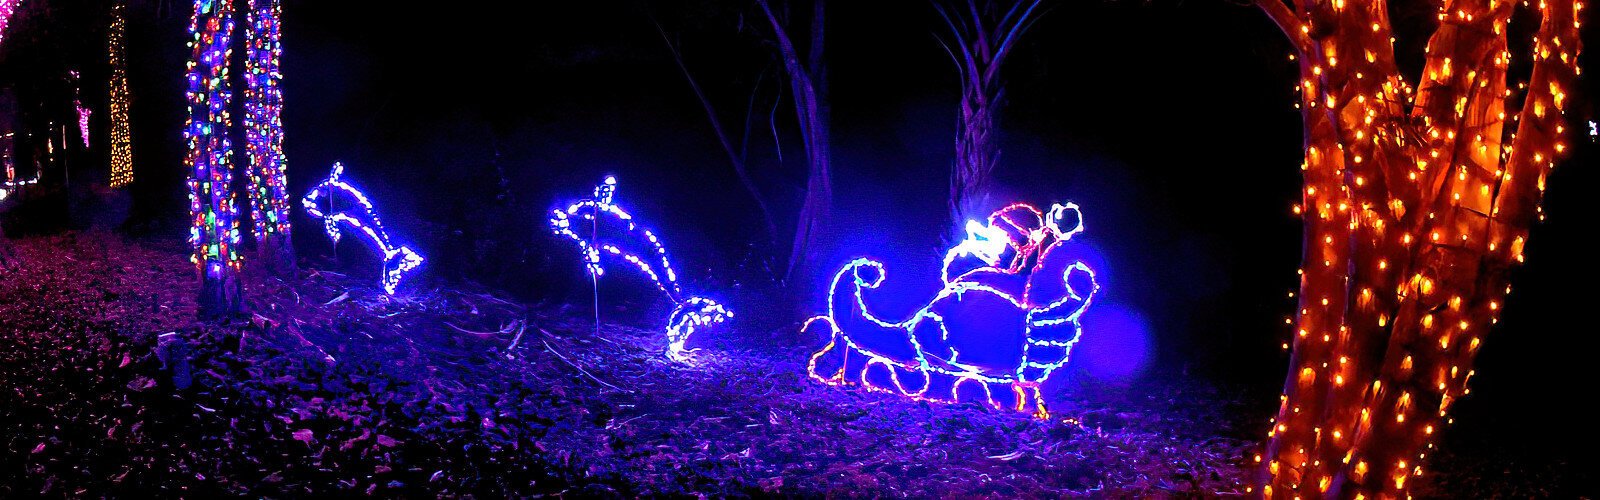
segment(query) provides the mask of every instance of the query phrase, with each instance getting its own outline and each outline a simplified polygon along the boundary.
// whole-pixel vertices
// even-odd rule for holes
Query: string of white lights
[[[702,297],[683,297],[676,273],[659,238],[650,230],[638,225],[631,214],[615,203],[616,177],[609,176],[595,188],[593,198],[574,202],[564,209],[553,210],[549,221],[552,231],[573,240],[583,253],[585,266],[592,276],[599,277],[606,273],[601,255],[609,255],[622,260],[651,280],[675,305],[668,318],[666,355],[670,358],[682,361],[686,342],[698,328],[724,322],[733,317],[733,312],[714,300]],[[622,234],[600,233],[595,229],[587,238],[574,227],[574,220],[582,220],[598,226],[600,217],[609,219],[608,228],[613,224],[623,228]],[[598,241],[602,236],[613,239]]]
[[[314,186],[301,201],[308,215],[323,222],[326,233],[336,245],[343,235],[341,224],[355,230],[359,237],[383,256],[382,287],[387,294],[394,294],[405,275],[425,262],[423,257],[407,246],[394,244],[383,227],[372,202],[362,191],[342,179],[343,163],[335,163],[328,178]],[[337,200],[349,200],[335,209],[332,204]],[[324,211],[323,203],[328,203],[331,207]]]

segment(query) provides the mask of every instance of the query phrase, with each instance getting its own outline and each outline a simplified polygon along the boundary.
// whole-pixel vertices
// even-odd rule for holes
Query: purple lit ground
[[[1259,401],[1186,382],[1142,382],[1131,386],[1099,385],[1072,378],[1050,398],[1059,417],[1075,417],[1083,425],[1040,421],[972,406],[931,405],[821,386],[804,379],[799,362],[810,349],[791,332],[710,334],[693,370],[657,356],[664,339],[655,331],[608,325],[597,336],[583,307],[512,304],[482,290],[428,290],[397,301],[375,292],[370,279],[307,270],[294,282],[248,276],[254,321],[229,328],[194,322],[194,281],[182,242],[134,243],[112,235],[77,235],[17,240],[15,265],[0,277],[0,390],[0,435],[6,436],[0,466],[0,497],[119,494],[280,496],[340,492],[417,496],[513,496],[546,493],[643,495],[697,493],[722,495],[855,493],[945,497],[1215,495],[1242,494],[1245,463],[1259,428]],[[528,326],[515,350],[506,351],[516,332],[492,333],[524,317]],[[174,370],[164,370],[156,350],[164,350]],[[754,350],[729,350],[733,344],[770,346]],[[193,385],[177,389],[185,370]]]

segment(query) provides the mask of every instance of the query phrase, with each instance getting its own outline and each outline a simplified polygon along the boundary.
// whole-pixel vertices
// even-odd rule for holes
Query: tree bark
[[[256,249],[257,259],[261,266],[271,274],[278,277],[289,278],[294,277],[297,270],[296,254],[289,234],[279,233],[270,233],[258,240]]]
[[[5,270],[10,268],[16,259],[15,250],[13,244],[7,237],[4,230],[3,225],[0,225],[0,270]]]
[[[202,284],[199,301],[199,317],[207,319],[219,319],[224,320],[239,317],[245,314],[246,310],[244,304],[243,287],[237,272],[219,274],[214,276],[202,276]]]
[[[790,83],[798,123],[805,146],[808,168],[806,195],[798,217],[788,267],[785,274],[786,281],[792,279],[798,270],[809,270],[814,259],[814,247],[819,237],[825,234],[832,207],[830,133],[827,76],[823,49],[825,37],[825,0],[815,0],[812,11],[809,54],[804,63],[784,24],[775,13],[767,0],[756,0],[772,28]]]
[[[955,145],[956,158],[951,171],[948,201],[949,216],[955,227],[975,213],[987,213],[991,178],[1000,154],[995,120],[1005,91],[1000,71],[1020,36],[1036,19],[1036,12],[1042,0],[1016,0],[1003,10],[997,3],[966,0],[949,8],[938,2],[933,3],[949,29],[949,40],[940,39],[958,71],[961,88]]]
[[[1529,228],[1537,219],[1546,175],[1566,149],[1562,116],[1567,92],[1574,88],[1578,51],[1577,8],[1573,0],[1548,0],[1537,5],[1543,20],[1534,40],[1532,71],[1523,104],[1512,121],[1507,34],[1514,2],[1462,2],[1440,11],[1440,27],[1430,38],[1421,80],[1415,89],[1405,81],[1395,62],[1386,2],[1298,2],[1255,0],[1289,38],[1297,53],[1305,133],[1303,203],[1294,207],[1307,221],[1290,371],[1261,463],[1266,497],[1403,497],[1445,422],[1451,402],[1465,394],[1480,343],[1506,302],[1509,270],[1520,261]]]

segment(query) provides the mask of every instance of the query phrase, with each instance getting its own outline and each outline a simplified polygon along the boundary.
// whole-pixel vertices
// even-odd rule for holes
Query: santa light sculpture
[[[387,294],[393,295],[404,276],[421,265],[425,259],[407,246],[394,244],[384,229],[369,198],[357,188],[342,179],[344,166],[340,163],[335,163],[328,178],[315,186],[301,201],[308,215],[323,221],[325,232],[336,245],[342,237],[344,228],[352,229],[358,237],[379,253],[383,257],[381,284]]]
[[[549,224],[555,233],[572,239],[582,251],[585,265],[592,277],[597,279],[605,274],[605,261],[619,259],[637,269],[657,286],[675,305],[668,318],[666,355],[673,360],[683,360],[687,340],[697,329],[725,322],[733,316],[733,312],[712,299],[684,295],[677,281],[677,276],[660,241],[652,231],[637,225],[631,214],[615,203],[616,178],[608,176],[594,191],[594,197],[573,203],[563,210],[553,210]]]
[[[1049,416],[1039,391],[1041,384],[1066,363],[1083,330],[1079,321],[1099,289],[1094,272],[1084,261],[1085,247],[1072,239],[1083,231],[1079,206],[1071,203],[1053,205],[1047,213],[1025,204],[1014,204],[992,213],[986,223],[967,222],[967,238],[946,253],[941,271],[941,289],[933,298],[903,321],[885,320],[868,310],[865,293],[882,285],[886,276],[883,264],[868,258],[857,258],[835,274],[828,293],[828,313],[808,319],[802,330],[818,325],[827,327],[828,343],[811,357],[807,368],[809,377],[832,386],[859,384],[869,390],[896,393],[919,400],[957,402],[965,395],[978,394],[990,407],[1030,411],[1041,419]],[[996,389],[1009,390],[1013,399],[1007,404],[996,398]]]

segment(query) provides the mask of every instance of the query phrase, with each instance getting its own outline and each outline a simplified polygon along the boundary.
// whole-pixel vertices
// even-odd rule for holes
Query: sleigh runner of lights
[[[886,277],[883,264],[869,258],[856,258],[835,274],[829,287],[827,313],[805,321],[802,332],[825,324],[829,340],[807,363],[809,377],[833,386],[858,384],[869,390],[894,393],[920,400],[957,402],[975,390],[986,404],[998,409],[1010,408],[1044,418],[1049,415],[1040,393],[1041,384],[1068,362],[1072,348],[1083,334],[1080,321],[1099,289],[1094,272],[1082,259],[1083,245],[1072,238],[1083,231],[1081,209],[1069,202],[1044,212],[1026,204],[1014,204],[992,213],[985,224],[969,220],[966,239],[946,253],[941,270],[941,289],[933,298],[902,321],[887,321],[869,311],[863,292],[881,287]],[[996,398],[995,386],[1011,390],[1013,401],[1006,405]]]

